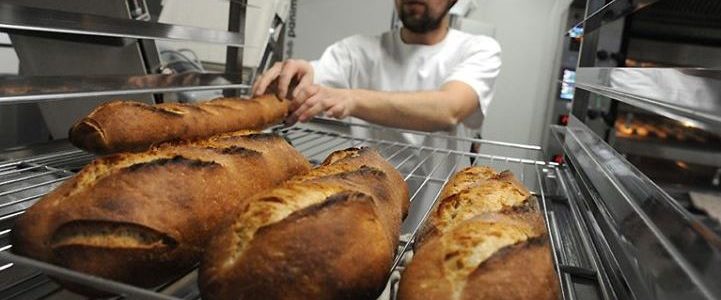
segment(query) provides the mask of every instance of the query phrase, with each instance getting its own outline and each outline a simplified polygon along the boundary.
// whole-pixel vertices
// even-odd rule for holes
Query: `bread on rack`
[[[374,299],[384,289],[398,243],[401,219],[408,211],[408,189],[401,175],[372,149],[352,149],[334,152],[317,168],[304,175],[297,176],[279,187],[255,196],[237,216],[232,224],[223,229],[212,241],[200,265],[199,284],[203,299]]]
[[[482,214],[458,224],[441,235],[430,238],[417,250],[412,261],[402,274],[398,297],[401,300],[431,299],[438,300],[504,299],[513,300],[558,300],[558,279],[553,267],[549,243],[543,221],[538,213],[513,213],[509,214],[489,213]]]
[[[152,145],[170,141],[205,138],[218,134],[249,129],[259,130],[280,122],[288,113],[288,101],[270,95],[247,100],[236,98],[221,98],[198,104],[167,103],[152,105],[131,101],[115,101],[102,104],[72,127],[69,132],[69,139],[75,146],[93,153],[104,154],[123,152],[139,152],[148,150]]]
[[[508,171],[499,173],[488,167],[471,167],[456,173],[443,189],[422,233],[417,238],[413,260],[402,274],[399,295],[400,300],[430,299],[449,300],[482,299],[558,299],[558,281],[553,265],[547,231],[536,200],[526,188]]]
[[[166,281],[197,264],[211,235],[226,218],[234,215],[254,194],[277,185],[291,177],[310,171],[310,166],[303,156],[279,136],[244,132],[223,135],[200,141],[170,145],[163,145],[144,153],[127,153],[108,156],[95,160],[71,179],[43,198],[20,216],[12,232],[13,251],[19,254],[90,274],[143,287],[152,287]],[[79,290],[87,293],[93,290]]]
[[[424,240],[434,235],[442,234],[447,230],[457,224],[482,213],[520,210],[537,209],[537,201],[523,184],[518,181],[510,171],[506,171],[499,173],[490,168],[483,166],[479,167],[470,167],[460,171],[453,176],[442,190],[437,203],[425,225],[423,230],[416,239],[418,245],[422,244]]]

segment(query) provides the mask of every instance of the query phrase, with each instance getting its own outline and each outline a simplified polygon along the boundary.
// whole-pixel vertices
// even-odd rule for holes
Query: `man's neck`
[[[449,18],[447,15],[441,22],[441,24],[438,29],[425,33],[415,33],[405,28],[401,27],[401,38],[405,44],[411,44],[434,45],[439,43],[444,40],[449,30]]]

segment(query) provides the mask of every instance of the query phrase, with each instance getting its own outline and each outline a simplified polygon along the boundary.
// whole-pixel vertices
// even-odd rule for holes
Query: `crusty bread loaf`
[[[204,299],[374,299],[385,285],[397,246],[402,215],[407,213],[408,191],[401,175],[374,151],[365,148],[340,151],[333,154],[319,167],[304,175],[298,176],[277,188],[255,196],[230,225],[217,235],[211,243],[201,263],[199,284]]]
[[[538,213],[482,214],[458,224],[441,235],[430,238],[418,249],[412,261],[403,273],[399,290],[398,299],[403,300],[430,299],[439,300],[466,300],[489,299],[528,300],[558,300],[558,281],[554,271],[547,237],[543,221]]]
[[[431,236],[441,234],[455,225],[483,213],[530,209],[537,209],[536,200],[526,188],[508,171],[498,173],[489,167],[469,167],[455,174],[441,192],[436,205],[417,240],[417,245],[421,245],[423,241]]]
[[[310,167],[305,158],[288,144],[282,137],[269,134],[242,134],[227,134],[202,141],[177,145],[164,145],[144,153],[130,153],[113,155],[95,160],[74,177],[43,198],[18,219],[12,234],[13,252],[80,271],[143,287],[152,287],[197,264],[211,234],[222,221],[236,214],[252,195],[277,185],[289,178],[309,171]]]
[[[281,121],[288,114],[288,101],[282,100],[274,96],[269,95],[247,100],[236,98],[221,98],[198,104],[189,104],[169,103],[153,105],[130,101],[114,101],[101,105],[77,123],[70,129],[69,138],[74,145],[82,149],[99,154],[122,152],[138,152],[148,150],[152,145],[175,140],[206,138],[217,134],[247,129],[262,129]]]

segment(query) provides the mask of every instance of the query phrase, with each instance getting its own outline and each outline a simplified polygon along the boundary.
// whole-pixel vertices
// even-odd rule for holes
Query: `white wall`
[[[469,18],[496,25],[496,38],[502,46],[503,52],[502,56],[503,64],[494,100],[490,107],[483,129],[484,138],[523,143],[541,144],[544,131],[547,131],[547,108],[552,85],[558,72],[556,59],[562,36],[565,12],[570,4],[571,0],[478,0],[479,8],[471,13]]]
[[[289,38],[289,42],[293,42],[293,57],[311,60],[318,59],[326,48],[336,41],[348,36],[356,34],[375,35],[390,29],[393,12],[393,0],[298,0],[295,32],[296,30],[296,38]]]

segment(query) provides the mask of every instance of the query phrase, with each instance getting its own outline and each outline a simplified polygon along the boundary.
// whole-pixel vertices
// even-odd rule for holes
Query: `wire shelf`
[[[547,189],[544,185],[545,177],[555,172],[556,165],[534,159],[543,154],[539,147],[482,140],[468,139],[464,142],[477,142],[482,144],[480,153],[413,145],[395,141],[354,137],[349,134],[309,125],[301,125],[289,128],[278,128],[273,131],[282,135],[313,163],[317,164],[333,151],[351,147],[370,147],[375,149],[401,172],[409,187],[411,206],[409,215],[403,224],[401,242],[393,266],[391,279],[383,299],[393,299],[400,274],[405,262],[404,256],[410,251],[415,237],[428,215],[443,186],[456,171],[471,165],[484,165],[492,167],[499,171],[510,170],[541,200],[540,206],[545,210]],[[84,284],[125,295],[129,298],[158,299],[199,299],[199,292],[195,283],[198,274],[194,271],[154,290],[146,290],[80,273],[11,254],[7,250],[11,248],[8,238],[14,218],[52,189],[74,174],[73,171],[90,162],[93,156],[78,150],[69,150],[17,161],[0,162],[0,299],[62,299],[83,298],[65,290],[47,277],[47,274],[77,281]],[[404,131],[415,135],[444,139],[456,139],[436,134]],[[505,156],[490,153],[517,153],[525,156]],[[550,226],[551,237],[557,235],[555,226]],[[555,250],[556,238],[550,238]],[[554,249],[554,261],[558,261],[556,252]],[[348,126],[374,126],[354,124]],[[547,220],[550,213],[546,211]],[[555,225],[554,221],[547,224]]]

